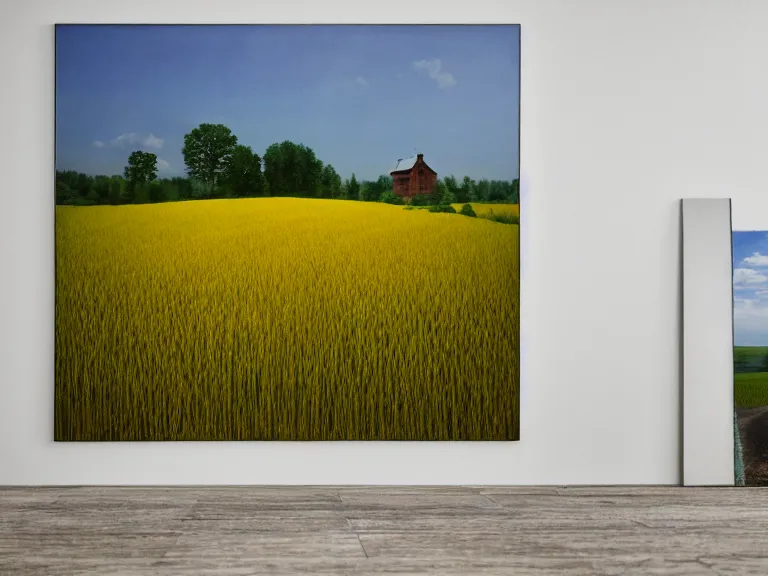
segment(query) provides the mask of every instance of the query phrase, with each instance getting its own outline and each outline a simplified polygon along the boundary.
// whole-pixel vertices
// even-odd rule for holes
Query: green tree
[[[133,188],[133,196],[132,203],[137,204],[145,204],[151,202],[150,187],[150,182],[136,184]]]
[[[87,205],[98,205],[100,200],[98,195],[95,189],[91,188],[85,198],[82,202],[82,204]]]
[[[482,179],[477,182],[475,189],[475,199],[480,202],[487,201],[489,197],[490,189],[490,182],[486,179]]]
[[[190,179],[190,190],[191,198],[198,199],[204,199],[214,196],[216,189],[213,184],[195,179]]]
[[[189,199],[192,197],[192,188],[190,180],[187,178],[179,177],[175,177],[170,180],[175,184],[175,185],[178,192],[178,196],[180,200]]]
[[[109,186],[109,203],[113,205],[120,204],[125,184],[125,181],[119,176],[114,176],[110,179]]]
[[[72,170],[66,171],[57,171],[55,180],[56,184],[56,197],[58,203],[73,204],[85,204],[92,203],[93,197],[98,198],[98,194],[92,194],[93,178],[86,174],[77,172]]]
[[[435,185],[431,200],[431,204],[434,206],[445,205],[449,205],[455,202],[455,194],[453,191],[456,185],[456,180],[451,176],[449,176],[444,179],[437,181]]]
[[[237,196],[254,196],[262,194],[262,182],[261,159],[258,155],[254,153],[250,147],[242,145],[236,145],[233,150],[228,165],[226,182],[233,194]]]
[[[360,200],[365,201],[372,201],[376,200],[375,195],[376,190],[375,187],[375,183],[368,181],[364,180],[360,182],[360,189],[359,196]]]
[[[129,183],[134,184],[149,182],[156,179],[157,175],[157,157],[155,154],[141,151],[133,151],[128,158],[128,164],[124,170],[124,176]]]
[[[86,174],[82,173],[77,173],[77,181],[76,188],[79,196],[83,198],[92,198],[91,191],[92,182],[92,178]]]
[[[140,185],[132,184],[126,181],[126,186],[122,187],[120,199],[120,204],[129,204],[134,202],[136,195],[136,188]]]
[[[324,166],[312,149],[302,144],[298,144],[288,141],[270,145],[264,153],[264,176],[269,188],[269,193],[274,196],[322,197],[323,193],[322,179]]]
[[[445,188],[444,196],[450,195],[451,198],[455,199],[458,191],[459,191],[459,187],[458,183],[456,179],[452,174],[443,178],[443,181]]]
[[[380,175],[376,181],[368,183],[369,185],[368,190],[365,195],[364,199],[370,201],[379,201],[382,195],[389,191],[393,191],[393,185],[392,178],[387,175]]]
[[[445,185],[442,179],[437,179],[430,195],[429,204],[434,205],[439,205],[445,192]]]
[[[167,201],[168,197],[168,192],[165,181],[160,180],[155,180],[146,184],[149,202],[155,203]]]
[[[203,123],[189,133],[185,135],[182,151],[188,174],[193,178],[214,186],[219,183],[226,171],[229,161],[237,143],[237,138],[228,127],[220,124],[213,124]]]
[[[359,196],[362,201],[371,201],[375,202],[379,201],[382,194],[391,188],[387,186],[387,182],[382,179],[386,178],[382,176],[375,181],[365,181],[361,183]]]
[[[281,196],[287,189],[287,181],[288,174],[285,173],[287,169],[286,163],[287,159],[284,151],[280,143],[274,143],[268,147],[264,154],[264,176],[269,188],[269,194],[273,196]]]
[[[353,173],[347,185],[347,199],[354,200],[360,200],[360,185],[357,180],[355,174]]]
[[[327,198],[337,198],[341,197],[342,191],[342,184],[340,176],[337,173],[332,165],[328,164],[323,167],[321,178],[322,197]]]
[[[384,203],[401,205],[404,204],[403,199],[394,193],[393,190],[390,189],[383,192],[379,198],[379,201]]]
[[[128,158],[128,164],[124,170],[124,176],[127,181],[126,190],[123,197],[124,202],[138,202],[138,189],[157,178],[157,157],[155,154],[141,151],[133,151]],[[144,192],[142,189],[141,201],[145,202],[149,200],[144,198]]]
[[[177,183],[174,179],[163,179],[163,193],[164,201],[176,201],[180,200],[180,191],[179,187]]]
[[[109,203],[110,189],[110,178],[104,175],[94,176],[92,186],[93,196],[99,204],[105,204]]]
[[[461,204],[471,201],[475,184],[469,176],[464,176],[461,185],[456,189],[455,194],[456,202],[463,203]]]
[[[56,204],[69,204],[73,202],[74,197],[74,193],[70,186],[66,181],[57,179],[55,186],[56,186]]]
[[[465,203],[462,207],[459,213],[463,215],[471,217],[475,217],[477,216],[474,210],[470,204],[469,203]]]
[[[488,202],[501,202],[505,201],[508,195],[505,189],[504,182],[497,180],[492,180],[489,185],[489,189]]]
[[[514,179],[511,184],[511,188],[510,203],[519,204],[519,179]]]

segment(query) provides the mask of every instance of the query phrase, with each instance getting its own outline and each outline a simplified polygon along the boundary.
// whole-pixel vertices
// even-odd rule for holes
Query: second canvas
[[[518,440],[520,427],[519,26],[165,26],[61,25],[56,27],[56,167],[55,440],[62,441],[276,440]]]
[[[735,477],[737,485],[758,486],[768,486],[768,231],[733,231],[732,238],[734,271],[733,275],[734,365],[734,382],[736,457]]]

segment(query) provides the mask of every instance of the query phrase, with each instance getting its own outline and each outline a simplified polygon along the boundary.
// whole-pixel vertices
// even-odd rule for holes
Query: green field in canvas
[[[759,373],[744,373],[735,375],[735,405],[739,408],[749,408],[761,406],[768,406],[768,372],[761,372]]]
[[[135,205],[56,208],[56,440],[516,440],[519,436],[519,227],[455,214],[437,214],[379,203],[285,198],[254,198]]]
[[[735,406],[741,408],[749,408],[768,405],[768,346],[735,346],[734,351],[735,381],[734,380]]]

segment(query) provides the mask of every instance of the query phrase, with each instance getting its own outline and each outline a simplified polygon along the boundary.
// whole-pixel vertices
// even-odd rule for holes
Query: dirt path
[[[742,443],[744,465],[746,482],[747,486],[768,486],[768,406],[756,407],[758,408],[737,409],[737,420]]]

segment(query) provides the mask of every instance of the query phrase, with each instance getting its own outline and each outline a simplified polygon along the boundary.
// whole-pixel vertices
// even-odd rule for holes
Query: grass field
[[[749,408],[761,406],[768,406],[768,372],[761,372],[759,373],[744,373],[735,375],[735,386],[734,390],[736,406],[740,408]]]
[[[748,408],[768,405],[768,372],[766,368],[768,364],[768,347],[754,346],[735,346],[734,351],[735,382],[734,386],[735,400],[736,407]]]
[[[431,213],[378,203],[280,198],[180,202],[150,205],[56,208],[55,439],[62,440],[510,440],[519,438],[519,272],[518,227],[453,214]]]
[[[499,204],[477,203],[470,203],[470,204],[478,217],[487,217],[490,213],[511,215],[515,217],[519,218],[519,204]],[[457,212],[461,210],[463,204],[459,203],[455,203],[451,205]]]

